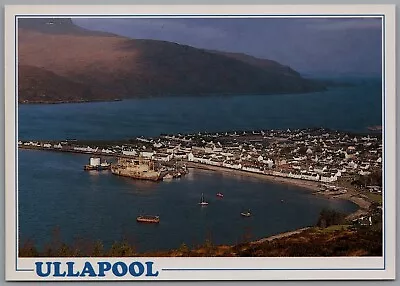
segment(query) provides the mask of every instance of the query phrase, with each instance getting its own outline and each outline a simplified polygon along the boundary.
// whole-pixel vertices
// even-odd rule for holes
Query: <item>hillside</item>
[[[382,231],[381,226],[369,228],[356,228],[348,226],[339,226],[335,225],[324,229],[318,228],[311,228],[288,236],[282,235],[274,238],[253,242],[243,242],[234,246],[226,245],[215,245],[209,240],[202,245],[194,247],[190,247],[183,243],[179,248],[167,251],[157,251],[141,253],[137,251],[135,245],[125,240],[115,242],[110,248],[105,248],[101,241],[92,242],[87,241],[70,245],[61,242],[55,238],[44,249],[40,249],[35,246],[35,242],[31,240],[20,244],[19,251],[19,257],[333,257],[366,256],[382,256]]]
[[[73,24],[70,19],[20,19],[18,32],[19,102],[23,103],[40,102],[76,102],[98,100],[109,100],[149,96],[184,95],[299,93],[323,90],[323,86],[313,81],[303,78],[295,71],[274,61],[259,59],[246,55],[203,50],[184,45],[164,41],[131,39],[103,32],[88,31]]]
[[[82,102],[113,99],[112,93],[106,93],[93,87],[86,85],[83,83],[72,81],[65,77],[60,76],[52,72],[42,68],[31,66],[20,65],[19,68],[19,102],[24,103],[47,103],[52,102],[56,103],[71,102]]]

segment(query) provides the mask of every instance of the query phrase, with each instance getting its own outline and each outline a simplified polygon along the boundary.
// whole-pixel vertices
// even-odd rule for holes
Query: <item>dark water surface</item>
[[[287,185],[273,184],[263,180],[191,169],[189,175],[180,179],[167,182],[156,182],[139,181],[115,176],[108,172],[91,172],[83,171],[82,166],[87,163],[89,157],[85,155],[70,154],[40,151],[19,150],[19,213],[20,238],[22,242],[32,238],[40,247],[51,241],[52,231],[58,227],[62,239],[70,243],[79,238],[94,240],[102,240],[106,246],[126,238],[130,241],[141,251],[160,249],[178,248],[183,242],[192,247],[202,243],[207,239],[218,244],[230,244],[243,241],[244,237],[255,239],[306,226],[315,224],[319,213],[324,207],[348,213],[356,210],[357,206],[350,202],[313,196],[310,191]],[[135,219],[140,213],[158,214],[162,218],[159,225],[138,224]],[[251,208],[253,216],[249,218],[240,217],[240,212]],[[209,205],[204,207],[197,205],[203,192]],[[225,196],[221,199],[216,197],[216,192],[223,192]]]
[[[328,91],[306,94],[227,96],[150,98],[108,102],[49,105],[19,105],[19,137],[24,140],[37,139],[124,139],[140,136],[158,136],[162,133],[189,133],[206,131],[211,132],[219,132],[223,131],[320,127],[350,131],[365,132],[367,127],[373,125],[381,125],[382,119],[381,87],[380,81],[372,80],[360,85],[332,88]]]

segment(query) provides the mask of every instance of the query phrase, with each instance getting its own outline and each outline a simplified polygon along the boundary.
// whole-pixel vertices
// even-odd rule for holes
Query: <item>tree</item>
[[[332,225],[338,225],[346,223],[345,219],[346,215],[342,213],[335,211],[336,210],[323,209],[320,213],[317,223],[317,226],[323,228],[328,227]]]

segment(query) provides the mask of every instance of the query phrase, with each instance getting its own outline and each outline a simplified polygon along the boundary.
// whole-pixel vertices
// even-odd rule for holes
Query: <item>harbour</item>
[[[259,179],[193,169],[185,176],[179,179],[161,183],[117,177],[106,171],[86,172],[81,167],[89,161],[89,155],[37,151],[33,150],[19,150],[20,163],[19,171],[27,180],[20,181],[20,212],[30,218],[20,222],[20,233],[21,243],[29,239],[34,240],[42,248],[53,239],[54,229],[58,229],[60,238],[72,244],[82,238],[94,241],[101,240],[105,246],[110,246],[113,242],[126,238],[141,251],[168,249],[179,247],[183,242],[192,247],[201,244],[208,238],[215,244],[237,244],[249,235],[253,240],[314,224],[322,208],[332,208],[348,213],[355,211],[358,207],[350,202],[313,196],[309,191],[289,185],[268,183]],[[136,217],[144,213],[160,215],[160,223],[155,225],[140,224],[136,223]],[[249,207],[254,215],[247,220],[241,217],[240,212]],[[209,204],[206,208],[200,208],[198,204],[202,191]],[[72,189],[59,178],[67,178],[75,182]],[[40,183],[41,174],[46,174],[49,178],[46,184]],[[222,200],[215,196],[218,190],[224,190],[224,196]],[[40,203],[39,210],[37,202],[48,201],[47,205]],[[41,167],[33,163],[41,159]],[[283,198],[285,202],[284,207],[280,202]]]

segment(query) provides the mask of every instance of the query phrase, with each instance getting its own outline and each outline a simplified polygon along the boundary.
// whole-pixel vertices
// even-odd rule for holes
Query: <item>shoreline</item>
[[[310,181],[293,178],[288,178],[256,173],[228,168],[219,166],[209,165],[198,163],[185,161],[186,166],[189,168],[223,173],[235,176],[249,177],[263,180],[275,184],[283,184],[290,185],[310,191],[312,191],[314,195],[322,196],[331,199],[340,199],[350,201],[358,206],[357,210],[347,215],[346,219],[351,221],[364,215],[366,215],[371,204],[371,201],[366,197],[355,190],[346,186],[347,192],[343,194],[336,191],[330,191],[320,192],[320,186],[321,182]],[[258,244],[263,242],[285,237],[289,237],[302,232],[313,226],[308,226],[288,231],[261,238],[250,242],[252,244]],[[42,148],[35,148],[23,146],[18,146],[22,149],[44,151],[50,151],[61,152],[58,150],[46,150]],[[72,153],[84,155],[94,155],[89,153],[79,152],[72,150],[66,153]],[[116,157],[114,153],[113,155],[107,154],[103,154],[100,156],[111,157]],[[64,149],[62,152],[66,152]]]
[[[371,204],[369,200],[353,189],[346,188],[347,192],[343,194],[333,191],[320,192],[320,186],[321,182],[316,182],[292,178],[287,178],[249,172],[241,170],[237,170],[223,167],[219,166],[207,165],[199,163],[187,162],[187,167],[196,169],[207,170],[229,174],[235,176],[242,176],[255,178],[264,180],[272,183],[279,184],[285,184],[294,186],[312,191],[316,195],[324,196],[330,199],[340,199],[349,201],[357,205],[358,209],[354,212],[347,215],[345,219],[352,220],[366,214]]]
[[[351,220],[352,220],[366,214],[371,204],[371,202],[366,196],[361,194],[352,188],[346,187],[347,192],[343,194],[336,191],[330,191],[320,192],[320,186],[321,182],[317,182],[292,178],[280,177],[269,175],[256,173],[228,168],[219,166],[209,165],[193,162],[185,161],[185,163],[188,168],[192,168],[220,172],[236,176],[242,176],[255,178],[268,181],[277,184],[285,184],[294,186],[308,190],[313,192],[313,194],[323,196],[332,199],[341,199],[349,201],[357,205],[360,208],[346,217]],[[102,157],[116,157],[116,154],[97,154],[74,150],[66,150],[46,149],[42,147],[22,146],[17,147],[26,150],[49,151],[53,152],[70,153],[84,155],[96,155]]]
[[[319,190],[319,183],[316,182],[291,178],[279,177],[270,175],[262,174],[255,173],[246,171],[233,169],[219,166],[208,165],[199,163],[191,162],[186,162],[186,166],[189,168],[208,170],[225,173],[235,176],[242,176],[256,178],[268,181],[274,183],[283,184],[281,183],[292,185],[310,190],[317,191]]]

